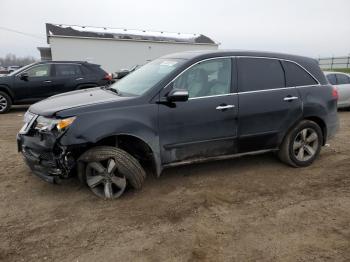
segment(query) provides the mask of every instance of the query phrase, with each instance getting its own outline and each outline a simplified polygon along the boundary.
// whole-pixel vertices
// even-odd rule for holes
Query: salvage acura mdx
[[[24,125],[18,135],[18,148],[33,173],[52,184],[75,174],[98,196],[105,198],[116,198],[122,195],[127,185],[140,190],[146,175],[143,166],[149,164],[158,177],[164,168],[189,163],[274,151],[284,163],[294,167],[306,167],[316,159],[322,147],[338,128],[337,107],[338,92],[327,81],[315,60],[304,57],[276,53],[241,51],[195,51],[168,55],[150,62],[111,86],[76,91],[54,96],[31,106],[24,118]]]

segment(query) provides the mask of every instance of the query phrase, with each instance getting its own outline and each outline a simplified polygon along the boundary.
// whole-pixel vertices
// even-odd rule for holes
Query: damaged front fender
[[[148,145],[152,152],[156,169],[157,175],[161,173],[162,168],[161,164],[159,140],[158,130],[157,105],[153,104],[147,104],[145,105],[135,106],[127,108],[114,108],[109,110],[88,112],[79,116],[69,128],[65,134],[61,137],[60,142],[62,146],[77,146],[83,144],[93,145],[106,138],[114,136],[126,135],[135,137],[141,140]]]

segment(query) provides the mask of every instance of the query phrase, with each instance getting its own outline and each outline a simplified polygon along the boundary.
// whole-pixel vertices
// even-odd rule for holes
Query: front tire
[[[12,101],[9,95],[4,92],[0,91],[0,114],[2,114],[6,113],[10,110],[12,103]]]
[[[99,146],[89,150],[82,154],[78,161],[78,175],[80,180],[87,185],[94,194],[102,198],[112,199],[119,198],[125,191],[127,184],[129,184],[136,189],[141,189],[146,176],[146,174],[144,170],[136,159],[125,151],[115,147],[107,146]]]
[[[284,140],[282,144],[278,153],[279,159],[283,162],[294,167],[306,167],[312,164],[319,154],[323,143],[323,136],[322,131],[318,124],[312,121],[308,120],[303,120],[297,125],[289,131]]]

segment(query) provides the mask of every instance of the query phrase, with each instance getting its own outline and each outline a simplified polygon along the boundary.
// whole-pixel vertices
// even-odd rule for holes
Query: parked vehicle
[[[329,82],[338,89],[339,97],[338,104],[338,108],[350,108],[350,75],[345,73],[338,72],[334,72],[326,71],[328,72],[324,72]]]
[[[50,96],[74,90],[82,89],[105,85],[112,79],[111,75],[102,70],[99,65],[83,62],[61,61],[48,61],[46,62],[40,62],[31,64],[0,78],[0,113],[6,113],[11,107],[11,105],[22,104],[29,104],[41,100]]]
[[[4,69],[0,69],[0,77],[8,75],[10,72]]]
[[[319,154],[322,146],[334,135],[338,127],[337,106],[337,92],[328,82],[315,60],[303,57],[273,53],[234,51],[199,51],[173,54],[154,60],[109,87],[72,92],[55,96],[31,106],[25,116],[25,123],[18,136],[18,148],[34,173],[45,180],[53,183],[73,175],[76,169],[79,178],[99,197],[116,198],[123,194],[127,184],[136,189],[140,189],[146,176],[143,166],[150,163],[158,177],[164,168],[190,163],[275,151],[283,162],[294,167],[308,167]]]
[[[8,66],[7,69],[9,72],[10,73],[11,73],[21,68],[21,66]]]

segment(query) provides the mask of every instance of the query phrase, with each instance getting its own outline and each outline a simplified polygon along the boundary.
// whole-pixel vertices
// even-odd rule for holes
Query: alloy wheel
[[[295,158],[299,161],[304,162],[309,160],[313,157],[314,157],[317,152],[319,145],[319,138],[317,133],[314,129],[310,128],[304,128],[297,134],[294,140],[293,145],[293,151]]]
[[[100,162],[91,162],[87,164],[86,171],[86,180],[87,184],[96,195],[100,197],[110,199],[117,198],[122,195],[126,187],[127,183],[125,176],[119,173],[117,167],[115,160],[111,158]]]
[[[8,104],[7,100],[4,96],[0,95],[0,112],[1,112],[5,111],[8,105]]]

